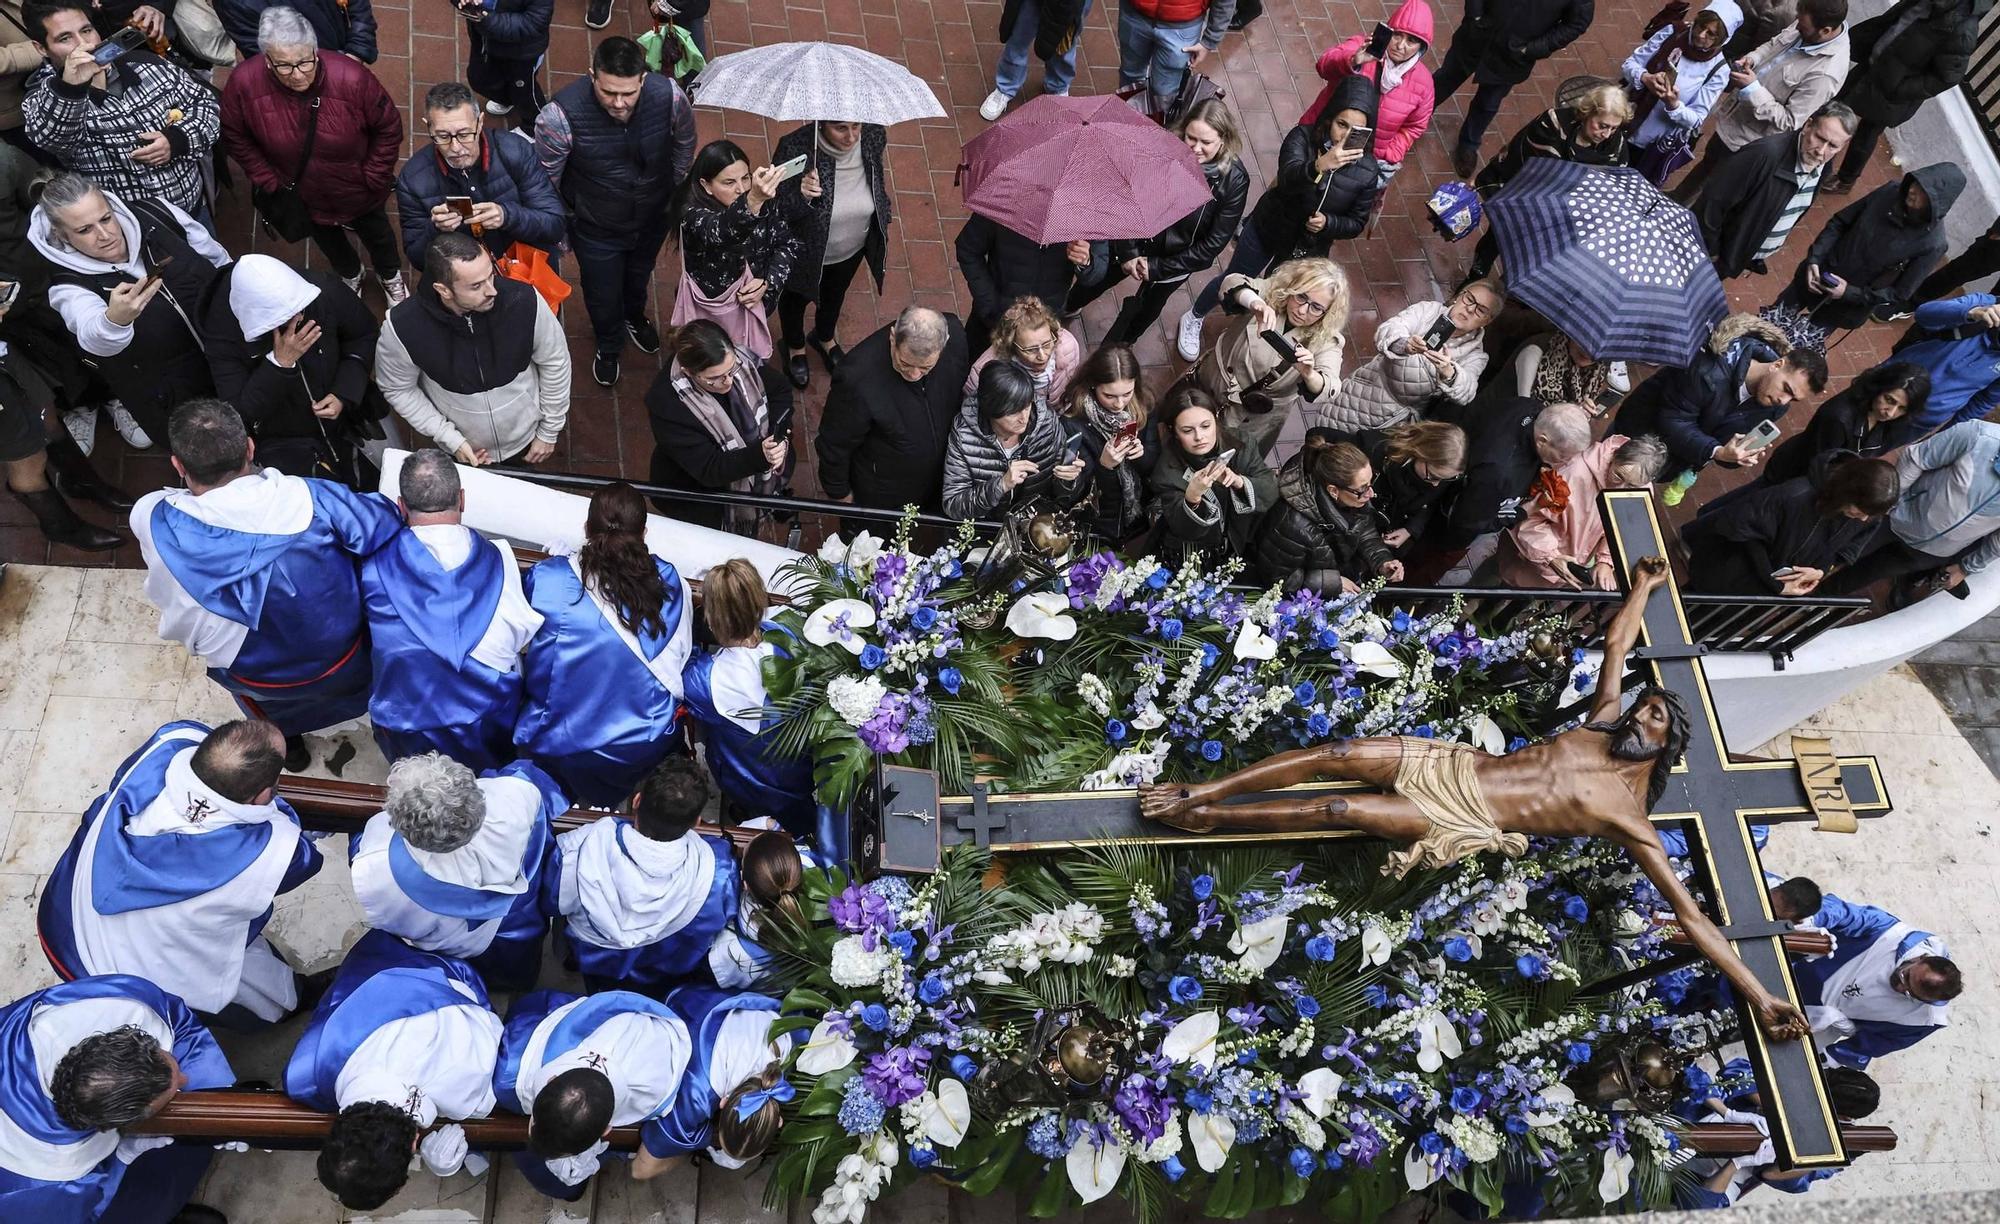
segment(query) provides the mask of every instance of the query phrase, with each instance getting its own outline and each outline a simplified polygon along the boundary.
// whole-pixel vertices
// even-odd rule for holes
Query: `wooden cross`
[[[1690,857],[1707,884],[1716,922],[1749,969],[1774,994],[1799,1006],[1799,998],[1781,942],[1790,925],[1773,919],[1763,870],[1748,825],[1816,818],[1822,829],[1852,832],[1854,815],[1884,815],[1891,807],[1874,757],[1837,758],[1806,740],[1800,761],[1732,761],[1720,729],[1698,646],[1692,645],[1677,586],[1671,575],[1647,608],[1637,659],[1654,683],[1677,693],[1688,703],[1691,726],[1686,754],[1651,817],[1655,823],[1685,822]],[[1849,1162],[1811,1041],[1769,1042],[1749,1011],[1739,1006],[1742,1033],[1755,1071],[1780,1164],[1795,1168],[1826,1168]],[[1652,498],[1646,490],[1603,493],[1600,503],[1613,556],[1627,583],[1636,560],[1667,555]]]

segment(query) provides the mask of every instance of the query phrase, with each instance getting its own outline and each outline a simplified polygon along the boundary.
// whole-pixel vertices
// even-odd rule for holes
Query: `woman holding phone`
[[[1361,76],[1374,82],[1380,95],[1374,148],[1379,167],[1378,186],[1386,187],[1418,139],[1427,131],[1436,102],[1431,71],[1421,60],[1433,40],[1434,18],[1426,0],[1405,0],[1387,19],[1368,33],[1353,36],[1321,54],[1315,72],[1328,83],[1299,119],[1300,125],[1313,126],[1330,103],[1338,84],[1347,76]]]
[[[1329,259],[1307,258],[1281,264],[1270,278],[1261,280],[1238,274],[1225,278],[1222,299],[1231,319],[1193,369],[1192,378],[1223,407],[1226,426],[1265,459],[1289,422],[1330,401],[1339,389],[1350,296],[1345,273]]]
[[[753,171],[747,154],[731,140],[716,140],[698,151],[674,207],[684,267],[670,320],[676,328],[698,319],[710,320],[761,364],[774,351],[766,308],[789,277],[801,245],[783,208],[770,207],[783,180],[778,167],[764,166]]]
[[[1202,388],[1184,382],[1168,394],[1159,427],[1164,441],[1150,481],[1155,529],[1149,548],[1162,563],[1176,568],[1196,552],[1211,563],[1245,556],[1259,522],[1276,497],[1276,478],[1254,447],[1245,446],[1223,427],[1220,405]]]
[[[793,461],[788,442],[793,409],[791,389],[778,379],[766,379],[763,364],[712,321],[699,318],[668,337],[672,359],[645,396],[655,442],[649,481],[671,487],[771,495],[784,492]],[[690,503],[666,503],[661,511],[685,521],[752,534],[758,512],[731,507],[726,518],[721,507]]]
[[[1777,485],[1759,485],[1748,495],[1710,503],[1682,533],[1690,552],[1688,588],[1702,592],[1797,596],[1812,593],[1831,574],[1851,566],[1878,541],[1883,516],[1896,506],[1901,491],[1896,464],[1885,459],[1863,459],[1847,451],[1829,451],[1812,458],[1805,475]]]
[[[1065,446],[1063,429],[1054,414],[1036,402],[1033,378],[1011,362],[992,362],[979,371],[974,395],[955,423],[945,451],[941,501],[946,516],[959,519],[996,518],[1044,493],[1051,494],[1063,507],[1075,503],[1086,487],[1084,461]]]
[[[1086,486],[1095,496],[1096,512],[1090,528],[1098,537],[1111,544],[1122,544],[1146,526],[1146,484],[1160,454],[1156,434],[1149,426],[1150,404],[1137,355],[1125,344],[1107,343],[1082,364],[1070,384],[1064,414],[1066,448],[1085,463]]]
[[[837,327],[848,288],[865,262],[880,297],[893,199],[885,178],[886,128],[871,123],[823,121],[800,127],[779,140],[774,156],[781,168],[801,157],[808,158],[805,171],[781,183],[777,197],[800,239],[800,249],[779,301],[788,377],[795,387],[805,388],[810,380],[806,354],[809,346],[831,375],[845,354],[837,341]],[[816,308],[811,333],[804,326],[807,306]]]
[[[1460,289],[1449,302],[1416,302],[1380,324],[1375,335],[1376,355],[1346,378],[1334,400],[1317,414],[1315,424],[1345,432],[1386,428],[1426,418],[1441,404],[1452,411],[1472,402],[1488,362],[1482,330],[1496,319],[1506,299],[1499,285],[1491,279],[1474,281]]]

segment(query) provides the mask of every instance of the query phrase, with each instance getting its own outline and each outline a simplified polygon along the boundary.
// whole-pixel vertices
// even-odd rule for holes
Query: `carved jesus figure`
[[[1772,995],[1739,958],[1675,873],[1648,816],[1688,741],[1688,712],[1678,695],[1653,685],[1640,690],[1629,712],[1619,715],[1627,656],[1639,638],[1647,601],[1668,575],[1665,560],[1654,556],[1636,564],[1630,594],[1607,630],[1604,664],[1587,725],[1500,757],[1469,746],[1411,737],[1360,738],[1287,752],[1204,784],[1159,784],[1140,788],[1141,810],[1148,817],[1191,832],[1224,828],[1254,831],[1359,830],[1410,847],[1393,855],[1383,870],[1400,876],[1415,868],[1443,866],[1486,849],[1521,855],[1531,836],[1603,838],[1623,846],[1669,903],[1694,946],[1725,975],[1774,1040],[1801,1039],[1810,1027],[1800,1011]],[[1275,791],[1315,780],[1354,780],[1387,792],[1222,804],[1229,795]]]

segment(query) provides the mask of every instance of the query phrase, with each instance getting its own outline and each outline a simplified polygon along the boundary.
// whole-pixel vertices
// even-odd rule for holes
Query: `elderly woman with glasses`
[[[1387,428],[1423,419],[1439,404],[1454,410],[1472,402],[1488,363],[1483,331],[1499,314],[1506,297],[1497,282],[1484,278],[1465,285],[1449,302],[1417,302],[1381,323],[1375,334],[1376,355],[1346,378],[1333,401],[1317,413],[1316,425],[1346,432]]]
[[[1401,582],[1405,568],[1382,537],[1371,504],[1376,496],[1376,470],[1360,448],[1325,430],[1310,431],[1302,451],[1286,462],[1278,473],[1277,500],[1261,526],[1251,552],[1251,576],[1259,583],[1280,583],[1288,590],[1306,586],[1327,597],[1354,592],[1370,581]]]
[[[1267,280],[1234,273],[1224,279],[1221,302],[1232,317],[1193,369],[1194,380],[1224,408],[1224,426],[1262,456],[1268,456],[1288,421],[1302,417],[1305,410],[1330,402],[1338,392],[1350,297],[1344,272],[1329,259],[1307,258],[1282,263]],[[1265,338],[1274,333],[1283,343],[1282,349]]]
[[[981,372],[995,361],[1009,361],[1027,375],[1033,387],[1032,399],[1039,414],[1062,408],[1069,385],[1082,362],[1081,347],[1075,336],[1063,329],[1057,317],[1040,298],[1025,296],[1015,299],[992,328],[989,346],[972,364],[962,390],[962,414],[971,415],[976,405]]]
[[[293,194],[310,218],[309,235],[347,287],[359,291],[363,266],[344,230],[352,228],[365,247],[391,306],[407,298],[396,234],[385,209],[403,139],[403,121],[389,93],[366,67],[343,53],[321,49],[313,25],[294,8],[264,9],[258,27],[259,52],[232,72],[221,96],[223,146],[250,176],[259,212],[269,221],[282,217]]]

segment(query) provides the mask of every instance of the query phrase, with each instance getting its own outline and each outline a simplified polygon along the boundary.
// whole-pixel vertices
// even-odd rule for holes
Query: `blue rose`
[[[1190,890],[1194,898],[1199,901],[1209,899],[1213,892],[1215,884],[1213,877],[1207,874],[1201,874],[1193,878],[1190,883]]]
[[[1579,896],[1571,896],[1564,904],[1563,909],[1565,916],[1573,921],[1581,922],[1589,917],[1589,905]]]
[[[970,1081],[974,1079],[978,1070],[977,1064],[968,1056],[962,1053],[953,1055],[949,1063],[950,1068],[953,1074],[962,1081]]]
[[[1112,718],[1107,720],[1104,726],[1106,738],[1109,742],[1114,744],[1122,742],[1127,737],[1127,726],[1122,720]]]
[[[920,1001],[927,1005],[934,1005],[942,1001],[948,994],[948,988],[944,980],[936,974],[925,975],[919,984],[917,993]]]
[[[1218,762],[1224,754],[1224,747],[1220,741],[1212,739],[1206,739],[1200,745],[1200,754],[1204,760],[1211,763]]]
[[[1518,735],[1511,738],[1508,742],[1505,751],[1508,753],[1516,752],[1527,746],[1528,740],[1524,737]]]
[[[1293,1175],[1302,1178],[1310,1178],[1318,1168],[1318,1162],[1311,1152],[1303,1147],[1293,1147],[1288,1154],[1288,1162]]]
[[[1295,1001],[1295,1010],[1301,1018],[1310,1020],[1318,1015],[1321,1009],[1320,1002],[1311,994],[1301,994]]]
[[[1159,1164],[1160,1171],[1171,1182],[1177,1182],[1186,1174],[1185,1166],[1178,1156],[1171,1156]]]
[[[936,625],[939,615],[935,609],[926,605],[918,607],[911,615],[911,623],[917,630],[928,631]]]
[[[1407,632],[1412,623],[1412,619],[1408,612],[1399,608],[1393,611],[1391,622],[1391,627],[1394,632],[1399,633]]]
[[[940,686],[949,694],[956,696],[960,691],[963,681],[961,673],[955,668],[947,667],[939,670],[937,677]]]
[[[1338,1151],[1328,1151],[1323,1158],[1324,1167],[1330,1171],[1337,1171],[1344,1167],[1344,1159]]]
[[[1301,681],[1294,687],[1293,694],[1296,703],[1302,706],[1308,706],[1316,699],[1317,693],[1316,686],[1310,681]]]
[[[1247,1049],[1240,1052],[1236,1057],[1236,1061],[1239,1066],[1251,1066],[1256,1060],[1257,1055],[1255,1050]]]
[[[1212,643],[1203,643],[1201,648],[1202,652],[1202,669],[1212,668],[1220,657],[1220,649]]]
[[[1545,972],[1545,965],[1541,958],[1533,954],[1523,954],[1517,957],[1516,964],[1517,971],[1523,978],[1531,980],[1539,980]]]
[[[1166,567],[1162,566],[1154,569],[1148,576],[1146,580],[1146,585],[1153,590],[1162,590],[1168,583],[1171,576]]]
[[[1390,995],[1386,988],[1377,984],[1372,984],[1364,988],[1364,998],[1370,1007],[1377,1010],[1386,1009],[1390,1003]]]
[[[1205,1090],[1190,1088],[1183,1092],[1182,1097],[1183,1101],[1191,1111],[1197,1114],[1208,1114],[1213,1108],[1213,1100],[1211,1094]]]
[[[933,1165],[937,1159],[936,1151],[931,1147],[918,1146],[911,1149],[909,1155],[912,1166],[917,1169],[926,1169]]]
[[[874,670],[880,667],[886,662],[887,654],[879,645],[870,643],[865,645],[858,658],[860,665],[867,670]]]
[[[1450,1099],[1451,1108],[1456,1112],[1462,1114],[1472,1114],[1483,1104],[1483,1095],[1475,1088],[1464,1085],[1453,1090]]]
[[[1444,941],[1442,947],[1443,954],[1449,959],[1458,962],[1468,962],[1472,957],[1472,950],[1469,942],[1464,936],[1451,936]]]
[[[1169,643],[1176,641],[1183,635],[1184,629],[1183,622],[1176,618],[1166,618],[1159,623],[1159,634],[1162,640]]]
[[[1450,1145],[1443,1136],[1434,1131],[1428,1131],[1418,1139],[1418,1146],[1425,1153],[1431,1155],[1437,1155],[1446,1151]]]
[[[1526,1134],[1530,1128],[1528,1120],[1520,1114],[1511,1114],[1504,1121],[1504,1128],[1509,1134],[1517,1136]]]
[[[1578,1041],[1569,1043],[1565,1050],[1565,1056],[1570,1063],[1580,1065],[1588,1062],[1593,1054],[1593,1047],[1587,1042]]]
[[[881,1003],[870,1003],[864,1007],[861,1016],[862,1022],[870,1029],[878,1032],[883,1031],[889,1026],[889,1014],[887,1008]]]
[[[896,950],[900,957],[907,960],[914,954],[916,943],[915,935],[910,932],[900,930],[891,933],[888,937],[888,941]]]
[[[1329,716],[1323,713],[1314,713],[1308,718],[1307,729],[1309,736],[1316,738],[1324,738],[1331,734],[1332,724]]]
[[[1436,732],[1432,724],[1426,723],[1412,729],[1410,734],[1415,737],[1430,739],[1435,737]]]
[[[1170,980],[1168,990],[1169,997],[1173,1002],[1184,1005],[1196,1003],[1202,998],[1203,988],[1197,980],[1187,975],[1177,975]]]
[[[1334,959],[1337,951],[1337,941],[1329,936],[1322,934],[1308,940],[1304,950],[1310,960],[1328,962]]]
[[[1322,649],[1333,650],[1339,646],[1341,639],[1340,634],[1332,628],[1322,628],[1314,636],[1315,645]]]

